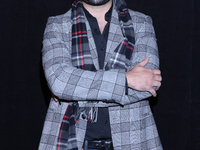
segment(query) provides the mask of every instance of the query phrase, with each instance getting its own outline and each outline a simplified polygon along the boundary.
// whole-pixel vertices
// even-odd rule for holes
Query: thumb
[[[140,65],[144,67],[148,62],[149,61],[149,57],[146,57],[144,60],[139,63]]]

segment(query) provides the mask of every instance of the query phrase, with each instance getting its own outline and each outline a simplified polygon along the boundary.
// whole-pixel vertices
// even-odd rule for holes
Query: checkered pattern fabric
[[[154,69],[159,67],[159,58],[154,29],[152,25],[152,21],[150,17],[135,11],[129,10],[134,30],[135,42],[134,50],[129,60],[124,57],[126,64],[126,69],[115,69],[105,70],[106,65],[112,62],[112,58],[115,58],[116,53],[114,52],[121,42],[124,41],[124,31],[121,30],[121,24],[119,21],[119,15],[114,4],[113,8],[107,44],[105,61],[103,70],[99,70],[98,57],[92,33],[87,18],[85,21],[90,51],[92,58],[92,63],[98,71],[96,72],[79,69],[72,64],[72,31],[71,10],[62,15],[51,17],[48,20],[44,35],[42,55],[44,71],[50,89],[59,99],[63,99],[62,104],[56,103],[52,98],[48,109],[40,142],[39,150],[56,150],[57,140],[59,136],[61,125],[68,105],[71,100],[78,100],[79,107],[109,107],[109,114],[111,127],[111,131],[114,150],[134,149],[143,150],[162,150],[162,146],[158,134],[152,113],[151,112],[147,98],[152,95],[148,92],[141,92],[128,88],[128,95],[125,94],[125,71],[128,71],[148,56],[149,58],[149,62],[145,67]],[[77,145],[78,149],[81,150],[86,132],[87,121],[81,117],[75,126]],[[88,103],[88,100],[95,102],[93,103]],[[115,4],[119,0],[113,0]],[[103,102],[102,100],[107,101],[107,103]],[[114,99],[115,103],[112,103]],[[100,101],[97,103],[94,101]]]
[[[126,67],[126,60],[127,59],[130,60],[132,53],[134,49],[135,40],[134,33],[133,23],[132,22],[131,17],[127,8],[126,3],[122,0],[116,0],[115,3],[118,14],[119,22],[121,26],[122,29],[121,30],[123,34],[124,39],[114,51],[115,55],[112,56],[110,60],[107,64],[105,68],[106,70],[113,69],[125,69]],[[125,58],[122,57],[126,57],[126,59],[125,60]]]
[[[73,21],[72,30],[72,64],[78,68],[80,68],[86,70],[95,71],[95,68],[92,62],[92,58],[88,42],[87,31],[85,23],[84,11],[83,10],[82,1],[80,0],[75,0],[72,6],[72,11],[71,20]]]
[[[78,150],[77,145],[76,135],[75,128],[75,122],[77,122],[76,118],[75,120],[75,115],[74,111],[76,111],[77,106],[76,108],[77,103],[69,103],[69,104],[65,113],[61,126],[58,140],[57,149],[60,150],[67,150],[65,149],[72,150]],[[67,141],[69,141],[70,144],[69,145]]]
[[[71,20],[73,21],[72,30],[72,64],[78,68],[85,70],[95,71],[95,67],[92,63],[92,57],[90,52],[87,34],[87,31],[85,23],[84,12],[81,0],[75,0],[72,6],[72,15]],[[124,39],[119,45],[114,52],[116,53],[109,63],[105,66],[106,70],[115,69],[124,69],[126,68],[123,56],[130,60],[130,56],[131,56],[134,49],[134,43],[135,43],[133,26],[130,15],[127,8],[125,3],[122,3],[125,1],[117,1],[115,5],[117,6],[119,22],[121,23],[122,31],[124,31]],[[73,106],[78,106],[76,102],[70,103],[67,109],[63,119],[58,140],[58,150],[66,150],[68,145],[74,145],[69,147],[75,149],[75,142],[71,138],[75,139],[75,133],[73,125],[75,125],[75,120],[71,119],[71,116],[74,116],[75,111],[77,108]],[[92,107],[90,108],[87,107],[85,112],[89,112],[85,116],[89,122],[94,122],[97,120],[97,108]],[[69,113],[72,111],[73,109],[73,113]],[[67,133],[71,133],[68,136]],[[68,131],[71,129],[72,131]]]

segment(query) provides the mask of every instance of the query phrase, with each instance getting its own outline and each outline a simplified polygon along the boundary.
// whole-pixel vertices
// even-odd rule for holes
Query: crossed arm
[[[133,67],[130,71],[126,72],[126,76],[128,84],[128,86],[134,90],[141,91],[145,92],[146,91],[150,92],[155,98],[157,96],[156,91],[160,88],[162,79],[161,75],[161,71],[157,69],[151,69],[145,68],[145,66],[148,62],[149,58],[147,56],[143,61]],[[58,101],[58,99],[52,92],[52,95],[55,101]],[[156,87],[156,89],[152,88],[155,87]]]
[[[45,31],[45,36],[43,44],[43,64],[45,73],[49,87],[52,92],[56,96],[53,96],[55,100],[62,99],[67,101],[74,100],[88,100],[88,94],[90,99],[98,100],[105,99],[114,99],[118,103],[122,104],[122,105],[138,101],[148,97],[152,95],[156,97],[156,90],[158,90],[161,84],[162,79],[160,74],[160,70],[158,70],[158,53],[156,48],[150,46],[155,45],[157,41],[153,40],[153,45],[151,39],[155,39],[150,36],[146,38],[151,41],[149,45],[147,41],[145,52],[141,53],[142,54],[138,53],[133,57],[137,57],[141,59],[137,59],[133,58],[132,65],[128,66],[131,67],[127,73],[123,70],[117,70],[117,69],[106,71],[100,70],[102,71],[93,72],[76,69],[71,63],[71,59],[69,48],[63,40],[63,36],[67,35],[69,33],[62,33],[58,26],[61,24],[53,22],[49,22],[47,27]],[[126,76],[129,88],[129,95],[125,96],[125,78]],[[70,80],[75,78],[78,80],[76,84],[77,87],[71,85]],[[140,48],[142,44],[136,40],[136,51]],[[112,89],[108,92],[100,87],[107,87]],[[109,82],[110,78],[115,77],[115,82]],[[142,37],[137,39],[140,41],[143,37]],[[157,54],[150,55],[155,52]],[[79,93],[83,93],[78,95],[78,98],[77,95]],[[154,52],[151,52],[152,48]],[[139,55],[144,55],[142,57]],[[85,82],[87,86],[84,85]],[[118,94],[116,97],[116,93]]]

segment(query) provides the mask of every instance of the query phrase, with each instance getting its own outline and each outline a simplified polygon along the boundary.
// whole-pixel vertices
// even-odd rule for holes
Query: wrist
[[[126,78],[128,87],[131,87],[132,88],[134,84],[133,83],[133,82],[130,72],[126,72]]]

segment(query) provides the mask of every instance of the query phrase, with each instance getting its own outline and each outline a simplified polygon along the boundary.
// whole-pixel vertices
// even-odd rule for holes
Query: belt
[[[112,140],[96,140],[92,141],[87,141],[87,145],[88,143],[87,147],[90,149],[96,149],[109,150],[113,150]]]

